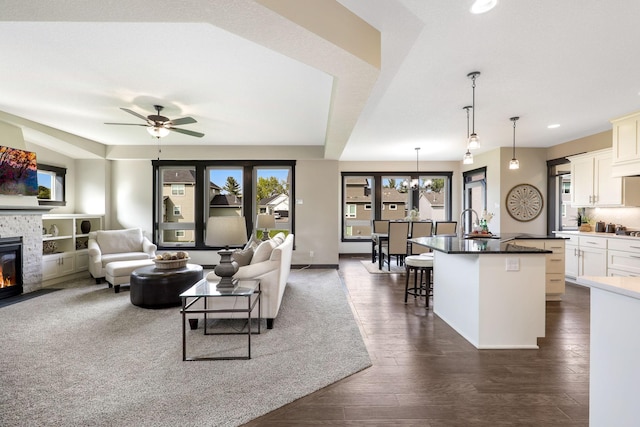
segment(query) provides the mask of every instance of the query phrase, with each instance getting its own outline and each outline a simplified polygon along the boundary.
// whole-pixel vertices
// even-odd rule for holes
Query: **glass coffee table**
[[[261,297],[260,280],[241,280],[235,288],[218,288],[216,281],[208,281],[205,277],[180,295],[182,302],[182,333],[183,361],[207,360],[251,359],[251,335],[254,333],[261,334],[261,307],[260,303]],[[186,357],[186,314],[204,314],[204,335],[247,335],[248,343],[248,351],[246,356],[202,357]],[[207,314],[214,313],[246,313],[248,325],[247,332],[207,332]],[[208,298],[246,298],[246,308],[229,308],[217,309],[209,308],[207,302]],[[251,323],[251,314],[257,303],[258,309],[258,325],[257,332],[252,332]],[[197,329],[198,318],[189,320],[191,329]],[[203,299],[203,308],[192,307],[199,299]]]

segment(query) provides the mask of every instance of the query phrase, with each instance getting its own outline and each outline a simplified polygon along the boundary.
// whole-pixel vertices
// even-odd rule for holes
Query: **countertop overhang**
[[[578,284],[607,291],[636,299],[640,299],[640,277],[631,277],[613,276],[609,277],[587,276],[579,276],[577,279]]]
[[[541,254],[553,253],[552,251],[519,245],[513,240],[522,239],[532,239],[535,237],[521,237],[530,235],[515,234],[512,236],[505,236],[498,238],[494,237],[490,238],[461,238],[450,236],[441,236],[423,237],[411,239],[409,241],[432,249],[433,250],[449,254]],[[548,239],[555,237],[544,237]]]

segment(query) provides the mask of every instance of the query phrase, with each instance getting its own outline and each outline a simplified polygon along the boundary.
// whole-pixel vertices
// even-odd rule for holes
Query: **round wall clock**
[[[506,208],[511,217],[519,221],[524,222],[531,221],[538,217],[542,211],[543,207],[543,198],[541,193],[535,186],[528,184],[520,184],[513,187],[508,193],[506,199]]]

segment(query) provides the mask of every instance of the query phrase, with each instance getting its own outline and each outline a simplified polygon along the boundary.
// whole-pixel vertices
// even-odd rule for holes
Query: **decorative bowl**
[[[188,262],[190,258],[182,258],[184,259],[170,260],[163,260],[155,259],[153,260],[155,264],[155,268],[161,270],[175,269],[185,267]]]
[[[43,241],[43,254],[50,254],[54,253],[57,249],[57,244],[55,241],[51,240],[49,241]]]

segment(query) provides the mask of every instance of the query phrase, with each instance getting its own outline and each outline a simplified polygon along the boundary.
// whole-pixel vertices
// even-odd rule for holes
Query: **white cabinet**
[[[573,281],[579,276],[611,276],[640,277],[640,239],[629,237],[609,237],[605,234],[589,233],[566,233],[558,232],[558,236],[565,237],[565,277]]]
[[[65,276],[87,271],[89,262],[87,245],[88,241],[88,231],[102,230],[102,216],[79,214],[65,214],[55,215],[43,215],[42,221],[43,233],[43,252],[42,265],[44,281],[63,280]]]
[[[60,254],[44,255],[42,260],[43,272],[43,280],[48,280],[71,274],[75,272],[74,263],[74,254],[70,253],[62,253]]]
[[[609,239],[608,262],[608,276],[640,277],[640,238],[638,241],[627,239],[613,239]]]
[[[612,176],[612,149],[605,149],[570,157],[572,178],[571,182],[572,188],[572,205],[578,207],[624,206],[640,206],[640,177],[631,177],[621,178]]]
[[[640,111],[626,116],[611,120],[612,126],[612,134],[613,138],[612,143],[613,154],[612,161],[612,171],[614,176],[631,176],[640,174]]]
[[[601,276],[606,276],[607,266],[607,256],[606,252],[607,246],[607,239],[602,237],[580,236],[579,239],[580,258],[578,275]]]
[[[579,276],[583,275],[596,276],[606,276],[607,270],[607,239],[603,237],[589,236],[574,234],[569,234],[557,233],[557,236],[566,237],[565,244],[565,276],[570,279],[574,280]]]
[[[552,253],[546,255],[545,272],[545,286],[546,300],[560,300],[565,291],[565,243],[564,239],[544,239],[526,240],[518,239],[517,244],[523,246],[533,247],[552,251]]]

